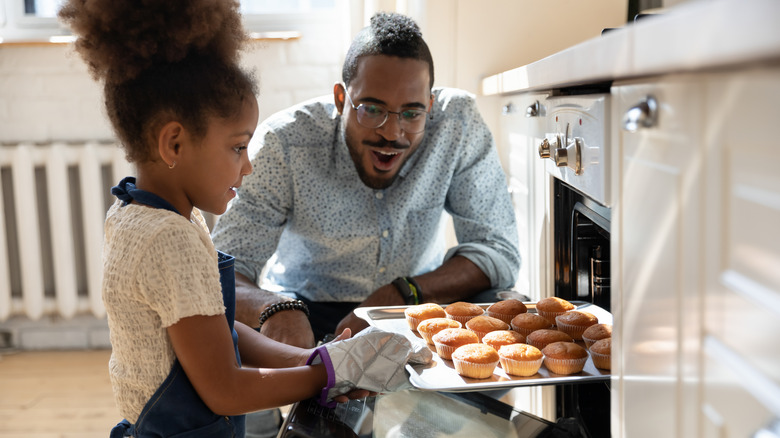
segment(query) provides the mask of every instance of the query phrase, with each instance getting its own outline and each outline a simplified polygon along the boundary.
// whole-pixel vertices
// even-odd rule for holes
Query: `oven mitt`
[[[425,364],[431,362],[432,354],[426,345],[414,344],[403,335],[384,331],[374,327],[369,327],[351,338],[325,344],[315,349],[306,364],[316,364],[322,362],[326,367],[328,375],[327,387],[323,388],[319,403],[324,406],[335,407],[336,403],[332,401],[335,396],[341,395],[355,389],[361,389],[381,393],[394,392],[411,387],[405,367],[407,363]]]

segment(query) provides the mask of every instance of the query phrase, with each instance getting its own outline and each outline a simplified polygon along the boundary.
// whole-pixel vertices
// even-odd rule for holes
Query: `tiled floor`
[[[105,438],[111,429],[121,418],[115,405],[109,380],[107,366],[110,352],[106,350],[89,351],[37,352],[0,352],[0,437],[5,438]]]

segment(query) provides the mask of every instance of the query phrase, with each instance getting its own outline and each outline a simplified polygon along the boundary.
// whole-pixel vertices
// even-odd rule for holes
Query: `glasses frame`
[[[362,126],[369,129],[378,129],[385,125],[391,114],[397,115],[399,123],[399,128],[406,133],[413,134],[424,132],[427,124],[425,119],[428,118],[433,119],[430,110],[413,109],[398,111],[391,111],[382,105],[380,104],[371,104],[383,109],[384,109],[385,113],[384,119],[376,126],[368,126],[363,123],[358,115],[360,114],[360,106],[366,107],[366,105],[362,103],[356,106],[348,93],[345,84],[343,88],[351,107],[356,111],[356,121]],[[410,131],[404,128],[404,126],[407,122],[402,118],[401,114],[406,111],[414,111],[429,115],[423,118],[422,130],[417,131]]]

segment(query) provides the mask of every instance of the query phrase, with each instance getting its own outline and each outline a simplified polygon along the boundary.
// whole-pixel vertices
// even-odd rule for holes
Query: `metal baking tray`
[[[389,306],[385,307],[359,307],[354,310],[355,314],[377,328],[404,335],[413,342],[426,345],[433,353],[433,361],[425,365],[407,365],[411,384],[417,388],[423,390],[453,392],[463,392],[491,390],[521,386],[530,386],[564,384],[581,383],[607,380],[611,377],[609,371],[597,369],[589,356],[583,371],[572,375],[560,375],[552,373],[543,365],[535,376],[527,377],[519,377],[506,374],[499,364],[496,368],[493,375],[486,379],[473,379],[460,376],[456,371],[452,361],[443,359],[437,355],[434,347],[426,344],[420,335],[410,329],[405,318],[404,311],[408,306]],[[612,324],[612,314],[593,304],[581,301],[571,301],[580,310],[594,314],[601,323]],[[536,313],[535,302],[525,302],[529,313]],[[478,304],[485,309],[492,303]],[[577,341],[583,346],[583,342]]]

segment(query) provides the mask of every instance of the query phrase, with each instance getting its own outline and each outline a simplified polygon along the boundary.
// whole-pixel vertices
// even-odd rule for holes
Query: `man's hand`
[[[341,333],[346,329],[350,329],[352,333],[357,333],[369,326],[367,322],[361,318],[357,317],[354,313],[351,312],[341,320],[337,326],[336,333]]]
[[[262,326],[260,333],[279,342],[302,348],[312,348],[316,345],[312,329],[307,317],[303,311],[295,310],[284,310],[276,313],[269,317]]]

